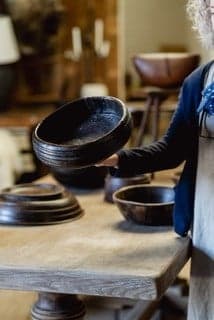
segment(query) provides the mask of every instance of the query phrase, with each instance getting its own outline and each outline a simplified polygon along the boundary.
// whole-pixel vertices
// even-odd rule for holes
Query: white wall
[[[125,66],[124,64],[125,69],[131,72],[134,82],[139,82],[138,76],[132,65],[131,58],[135,53],[144,52],[155,52],[159,51],[162,45],[183,46],[190,52],[199,52],[202,56],[202,62],[210,59],[210,52],[203,50],[198,40],[195,32],[191,29],[191,25],[187,18],[186,9],[186,0],[121,0],[119,5],[123,7],[124,20],[123,21],[124,25],[121,28],[121,34],[124,39],[124,47],[123,47],[125,58],[124,57]]]

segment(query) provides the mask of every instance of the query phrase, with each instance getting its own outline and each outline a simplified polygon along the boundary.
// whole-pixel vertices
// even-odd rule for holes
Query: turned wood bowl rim
[[[100,143],[104,140],[110,140],[112,139],[112,135],[116,129],[117,129],[122,125],[129,122],[128,108],[124,105],[126,104],[118,98],[111,96],[91,96],[89,97],[79,98],[71,101],[63,105],[55,111],[43,119],[36,127],[33,134],[33,139],[35,144],[44,144],[51,147],[51,146],[59,148],[64,148],[66,152],[66,150],[80,150],[95,144],[96,143]],[[46,119],[47,119],[54,113],[60,112],[63,108],[70,106],[68,105],[73,105],[81,101],[93,100],[91,99],[106,100],[113,101],[118,103],[120,106],[122,110],[122,115],[116,126],[109,131],[105,134],[101,136],[100,137],[80,145],[70,145],[62,143],[56,143],[50,142],[41,138],[38,134],[38,131]],[[44,148],[39,145],[38,148]]]
[[[167,189],[171,191],[174,191],[174,188],[169,186],[158,185],[144,184],[138,184],[140,185],[136,185],[126,186],[121,188],[114,192],[112,196],[115,203],[119,203],[129,205],[129,204],[133,205],[149,207],[156,207],[165,206],[174,205],[175,201],[171,201],[159,203],[141,202],[133,201],[129,200],[125,200],[118,197],[119,194],[127,190],[132,189],[140,189],[138,188],[146,189],[151,188],[155,189],[156,188]]]
[[[26,183],[16,184],[12,186],[4,188],[0,190],[0,196],[6,200],[11,201],[43,201],[43,200],[47,201],[51,201],[59,199],[65,191],[64,187],[56,184],[48,183],[37,183],[29,182],[31,183]],[[28,190],[28,188],[34,189],[34,192],[28,193],[22,193],[16,192],[23,189],[24,189]],[[38,190],[40,189],[46,191],[43,193],[36,193],[37,188]]]
[[[140,180],[149,180],[149,176],[148,174],[134,175],[136,176],[126,177],[121,177],[115,176],[108,174],[107,173],[105,180],[107,182],[112,182],[112,185],[114,181],[122,181],[126,182],[131,181],[135,181],[133,182]],[[125,187],[124,185],[123,187]]]
[[[180,59],[182,61],[187,58],[200,58],[200,55],[196,53],[180,52],[153,52],[149,53],[139,53],[134,55],[133,58],[134,59],[138,58],[145,59],[157,60],[159,61],[167,59],[172,60],[176,59],[176,60]]]

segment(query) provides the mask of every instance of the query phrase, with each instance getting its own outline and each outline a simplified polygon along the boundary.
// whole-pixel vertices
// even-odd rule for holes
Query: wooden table
[[[40,292],[39,299],[32,310],[32,319],[38,320],[57,319],[83,319],[84,313],[84,308],[81,302],[76,298],[77,294],[149,300],[159,299],[170,285],[189,258],[190,238],[179,238],[169,227],[145,227],[131,224],[125,221],[115,205],[103,202],[103,191],[86,193],[75,194],[85,212],[82,217],[71,222],[57,225],[34,227],[0,227],[0,289],[7,289],[36,291]],[[45,178],[42,182],[51,182],[50,178]]]

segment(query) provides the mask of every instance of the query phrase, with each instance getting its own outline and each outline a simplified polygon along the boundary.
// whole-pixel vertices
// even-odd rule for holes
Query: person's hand
[[[96,164],[95,166],[104,166],[115,167],[119,164],[118,163],[119,158],[117,154],[113,154],[113,155],[107,158],[101,162]]]

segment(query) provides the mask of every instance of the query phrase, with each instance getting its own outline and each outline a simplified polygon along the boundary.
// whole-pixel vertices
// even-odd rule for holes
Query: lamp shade
[[[0,65],[2,65],[14,63],[18,61],[20,57],[20,55],[16,38],[11,20],[9,16],[5,15],[0,15],[0,40],[1,38],[0,45]]]

